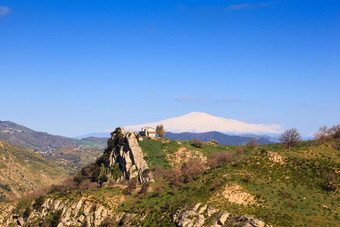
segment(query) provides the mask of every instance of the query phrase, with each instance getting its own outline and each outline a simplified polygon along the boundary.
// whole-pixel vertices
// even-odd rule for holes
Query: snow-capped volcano
[[[216,131],[224,133],[239,134],[254,134],[258,135],[265,134],[276,134],[281,132],[280,125],[273,124],[271,125],[255,124],[251,124],[243,122],[236,120],[219,117],[214,116],[206,113],[197,112],[193,112],[182,116],[166,119],[161,121],[147,123],[136,125],[124,126],[126,130],[139,131],[143,127],[147,126],[151,127],[155,127],[158,125],[163,124],[165,131],[177,133],[184,132],[196,132],[194,133]],[[104,130],[109,133],[115,129],[108,129],[110,130]]]

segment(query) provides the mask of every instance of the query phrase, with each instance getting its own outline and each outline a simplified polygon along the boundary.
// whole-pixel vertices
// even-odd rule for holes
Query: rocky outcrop
[[[269,159],[272,163],[285,164],[284,160],[285,159],[276,152],[267,151],[267,156],[268,154]]]
[[[176,212],[173,216],[173,221],[177,226],[186,227],[198,227],[209,226],[213,227],[224,226],[229,226],[250,227],[261,227],[270,226],[257,219],[251,217],[245,216],[232,215],[232,214],[226,211],[220,210],[210,206],[204,205],[198,202],[192,209],[186,206]]]
[[[72,201],[73,200],[64,200],[51,198],[47,198],[43,203],[39,209],[33,209],[28,214],[27,209],[21,210],[11,205],[7,205],[6,207],[0,207],[0,226],[41,226],[40,224],[44,223],[44,219],[51,221],[52,217],[59,212],[60,217],[58,218],[57,225],[58,227],[75,226],[84,226],[88,227],[93,226],[102,226],[108,219],[112,223],[116,223],[125,222],[126,225],[130,225],[129,221],[131,221],[136,215],[132,214],[120,212],[115,212],[114,210],[88,200],[84,199]]]
[[[137,133],[131,131],[127,131],[122,127],[120,128],[116,128],[115,131],[111,134],[112,136],[108,141],[108,148],[106,151],[109,157],[109,161],[108,165],[110,167],[118,163],[124,174],[124,179],[129,179],[137,177],[141,183],[153,181],[153,179],[144,155],[141,148],[138,143]]]

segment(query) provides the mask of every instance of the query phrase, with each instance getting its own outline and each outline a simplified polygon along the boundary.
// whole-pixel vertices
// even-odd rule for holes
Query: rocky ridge
[[[115,131],[111,133],[111,137],[108,141],[108,147],[103,155],[108,155],[108,159],[106,163],[107,167],[111,167],[115,165],[115,164],[119,164],[120,169],[123,170],[124,178],[128,180],[137,177],[140,183],[143,183],[153,181],[153,178],[146,160],[147,159],[138,143],[138,134],[134,132],[130,131],[126,131],[123,127],[115,128]]]

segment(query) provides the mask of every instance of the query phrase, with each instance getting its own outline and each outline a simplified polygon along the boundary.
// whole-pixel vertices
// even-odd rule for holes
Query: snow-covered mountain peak
[[[224,133],[239,134],[276,134],[281,132],[279,125],[275,124],[269,125],[259,124],[255,124],[247,123],[236,120],[219,117],[214,116],[206,113],[198,112],[193,112],[188,114],[177,117],[167,119],[160,121],[141,124],[136,125],[124,126],[128,130],[139,131],[142,127],[146,126],[155,127],[160,124],[163,124],[165,130],[171,132],[179,133],[180,132],[205,132],[216,131]],[[107,131],[111,131],[114,129],[106,130]]]

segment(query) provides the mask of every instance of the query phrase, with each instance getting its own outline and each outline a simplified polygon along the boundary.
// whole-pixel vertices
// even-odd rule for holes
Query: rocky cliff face
[[[137,177],[140,183],[143,183],[153,181],[153,179],[144,155],[140,146],[139,146],[137,137],[138,137],[137,133],[131,131],[127,131],[123,128],[116,128],[114,132],[111,134],[112,136],[108,141],[108,147],[106,151],[105,151],[109,158],[108,162],[106,164],[109,168],[118,163],[124,174],[124,178],[128,180],[129,179]]]

